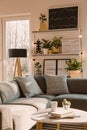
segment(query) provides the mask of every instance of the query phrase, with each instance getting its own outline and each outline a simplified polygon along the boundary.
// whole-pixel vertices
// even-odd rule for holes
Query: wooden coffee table
[[[52,110],[49,108],[44,110],[43,110],[33,115],[32,118],[33,120],[37,121],[36,130],[42,130],[43,123],[56,124],[57,125],[57,129],[55,130],[59,130],[60,128],[60,124],[83,124],[84,126],[84,130],[87,130],[87,112],[81,110],[70,108],[75,114],[76,112],[77,117],[73,118],[69,118],[57,119],[53,119],[49,118],[48,113],[49,112]],[[62,109],[64,108],[60,108],[60,107],[57,109]]]

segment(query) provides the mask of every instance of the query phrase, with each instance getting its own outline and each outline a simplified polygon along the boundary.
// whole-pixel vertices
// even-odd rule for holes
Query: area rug
[[[83,124],[66,124],[68,125],[64,124],[61,124],[60,126],[60,130],[84,130]],[[56,127],[58,127],[54,124],[48,124],[44,123],[42,129],[43,130],[56,130]],[[31,129],[32,130],[36,130],[36,125]]]

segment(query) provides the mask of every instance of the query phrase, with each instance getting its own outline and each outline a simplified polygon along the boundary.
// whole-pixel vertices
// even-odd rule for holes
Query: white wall
[[[41,13],[45,13],[48,17],[48,10],[49,8],[62,7],[67,6],[78,5],[79,7],[79,26],[81,30],[83,38],[82,37],[83,50],[84,54],[83,59],[85,59],[84,66],[84,76],[87,76],[86,72],[87,70],[87,60],[86,62],[87,56],[86,57],[87,51],[87,36],[86,38],[87,32],[87,13],[86,15],[87,9],[87,0],[0,0],[0,16],[4,16],[9,15],[25,13],[31,13],[31,31],[37,30],[39,27],[39,22],[38,18],[40,14]],[[32,39],[31,43],[31,45],[33,41]],[[0,46],[1,48],[1,44]]]

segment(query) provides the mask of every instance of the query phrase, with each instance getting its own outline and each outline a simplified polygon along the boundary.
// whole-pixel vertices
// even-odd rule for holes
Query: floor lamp
[[[16,58],[16,60],[14,70],[14,76],[15,78],[17,72],[17,76],[20,77],[22,76],[22,69],[20,59],[21,58],[27,57],[27,50],[25,49],[9,49],[9,58]]]

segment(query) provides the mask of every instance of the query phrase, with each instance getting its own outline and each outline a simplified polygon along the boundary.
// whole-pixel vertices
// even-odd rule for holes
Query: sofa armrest
[[[12,123],[12,116],[11,111],[7,108],[2,107],[1,109],[0,107],[0,130],[13,130]]]

